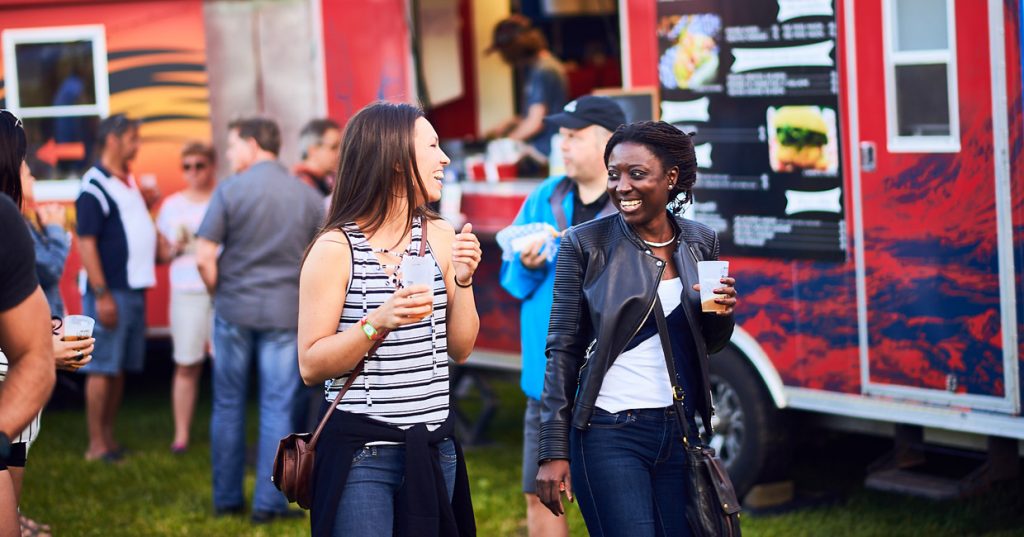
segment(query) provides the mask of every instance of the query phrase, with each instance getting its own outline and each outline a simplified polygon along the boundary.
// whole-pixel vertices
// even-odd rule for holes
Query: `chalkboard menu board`
[[[652,88],[645,89],[641,88],[635,88],[627,90],[619,88],[600,88],[593,90],[592,94],[607,97],[615,101],[622,108],[626,118],[626,123],[631,123],[639,121],[648,121],[657,119],[656,96],[656,90]]]
[[[657,3],[658,74],[661,97],[661,118],[695,135],[699,172],[694,194],[695,202],[686,215],[711,226],[720,234],[723,256],[736,255],[843,260],[846,253],[836,60],[837,33],[834,0],[670,0]]]

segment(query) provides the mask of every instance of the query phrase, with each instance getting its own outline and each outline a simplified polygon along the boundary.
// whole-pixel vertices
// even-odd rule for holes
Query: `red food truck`
[[[624,94],[650,96],[656,115],[696,135],[700,173],[689,216],[716,228],[743,300],[732,345],[711,360],[716,429],[715,444],[740,489],[784,478],[794,420],[894,436],[897,449],[868,478],[876,486],[943,497],[959,495],[1016,472],[1023,446],[1021,335],[1024,324],[1020,279],[1024,273],[1024,175],[1021,61],[1020,0],[627,0],[599,2],[534,1],[561,25],[575,24],[558,13],[591,10],[615,20]],[[71,200],[90,154],[97,118],[120,111],[143,120],[143,145],[134,167],[136,174],[154,174],[164,193],[181,188],[176,151],[187,138],[211,139],[222,148],[226,123],[235,115],[260,112],[282,123],[285,161],[295,162],[297,131],[308,118],[326,114],[342,122],[363,105],[378,98],[424,101],[442,138],[477,135],[514,110],[512,75],[496,58],[483,56],[494,23],[509,12],[509,4],[484,0],[298,0],[287,2],[0,0],[0,104],[25,117],[41,199]],[[461,210],[488,243],[476,284],[483,328],[472,364],[515,370],[518,359],[518,305],[496,282],[500,257],[492,234],[509,224],[537,180],[461,184]],[[953,446],[987,454],[971,471],[942,479],[907,470],[926,455],[928,446]],[[166,278],[163,274],[149,301],[149,325],[155,335],[166,333]],[[77,260],[71,259],[63,288],[70,310],[77,309]],[[75,102],[58,102],[59,87],[74,76],[88,82]]]
[[[742,296],[732,345],[711,360],[716,434],[713,441],[740,490],[783,477],[792,452],[791,419],[894,436],[895,450],[871,469],[868,485],[936,497],[956,497],[1018,472],[1024,428],[1021,412],[1021,262],[1024,258],[1024,160],[1022,153],[1020,3],[1015,1],[787,0],[762,1],[634,0],[619,2],[624,86],[656,89],[661,118],[695,134],[699,171],[694,203],[687,215],[716,228]],[[471,221],[508,222],[523,194],[511,185],[499,185],[499,192],[472,185],[462,203]],[[984,453],[977,464],[941,477],[913,466],[928,459],[929,446],[953,446]],[[514,351],[514,309],[496,295],[480,301],[486,325],[510,327],[484,343]]]

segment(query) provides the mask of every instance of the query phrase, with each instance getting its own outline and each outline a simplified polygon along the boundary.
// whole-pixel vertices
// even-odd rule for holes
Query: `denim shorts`
[[[112,329],[105,328],[99,321],[96,311],[95,295],[89,290],[83,297],[83,314],[97,320],[92,334],[96,340],[92,360],[79,370],[87,374],[116,375],[122,372],[142,372],[145,355],[145,335],[146,323],[145,290],[112,289],[108,291],[114,299],[117,306],[117,325]]]
[[[524,415],[522,466],[522,490],[524,494],[536,494],[536,478],[538,471],[539,432],[541,417],[541,404],[539,400],[527,396],[527,403]]]

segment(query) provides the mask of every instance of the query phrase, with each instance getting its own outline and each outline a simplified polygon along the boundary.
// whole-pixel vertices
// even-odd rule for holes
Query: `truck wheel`
[[[788,474],[791,450],[785,449],[787,428],[782,412],[776,407],[759,375],[750,363],[734,349],[728,348],[710,358],[709,380],[711,385],[715,414],[712,424],[716,432],[710,443],[726,467],[741,500],[752,486],[760,482],[769,482],[782,479]]]

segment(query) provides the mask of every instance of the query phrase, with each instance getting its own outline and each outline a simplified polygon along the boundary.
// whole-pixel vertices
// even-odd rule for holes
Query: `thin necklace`
[[[669,240],[662,242],[655,242],[644,240],[643,242],[649,246],[657,248],[667,246],[676,240],[676,235],[674,234]]]

